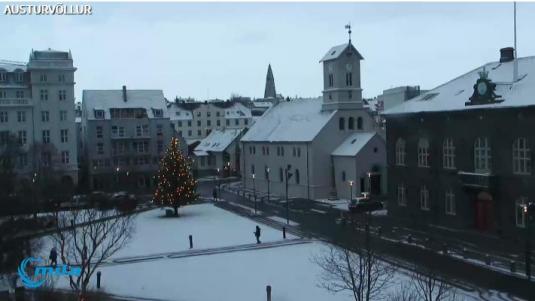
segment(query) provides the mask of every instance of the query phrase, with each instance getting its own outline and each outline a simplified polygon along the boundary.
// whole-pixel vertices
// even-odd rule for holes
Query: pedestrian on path
[[[257,244],[260,244],[261,243],[260,238],[261,234],[261,230],[259,226],[257,224],[256,229],[256,231],[254,233],[255,236],[257,241]]]
[[[51,266],[56,267],[57,263],[57,252],[55,247],[53,247],[50,252],[49,258]]]
[[[213,198],[213,200],[216,201],[217,199],[217,190],[215,186],[213,189],[213,194],[212,192]]]

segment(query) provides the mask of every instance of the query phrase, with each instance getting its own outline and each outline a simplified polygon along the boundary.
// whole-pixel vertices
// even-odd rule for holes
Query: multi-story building
[[[382,94],[378,96],[376,100],[377,102],[377,107],[381,110],[387,110],[404,102],[421,94],[427,92],[420,89],[420,86],[401,86],[384,90]]]
[[[89,163],[86,168],[88,175],[89,185],[92,189],[107,190],[149,190],[155,186],[155,176],[159,168],[159,163],[173,134],[162,90],[128,90],[124,85],[122,90],[84,90],[82,102],[82,132],[85,161]]]
[[[255,185],[257,190],[267,192],[269,186],[271,194],[284,195],[286,184],[286,169],[293,175],[288,182],[289,197],[313,199],[332,197],[349,198],[350,191],[349,187],[350,183],[360,183],[360,179],[364,177],[364,184],[353,191],[353,197],[357,194],[371,189],[367,183],[373,183],[379,187],[372,190],[383,194],[385,189],[384,173],[386,168],[383,138],[375,134],[376,124],[368,109],[363,106],[360,81],[360,61],[362,57],[350,41],[330,49],[322,59],[324,83],[323,97],[312,99],[298,99],[280,102],[262,115],[241,139],[242,149],[241,159],[243,180],[246,187],[251,188]]]
[[[49,49],[42,51],[32,50],[28,63],[20,63],[8,61],[0,61],[0,144],[5,145],[10,136],[16,138],[23,152],[18,155],[15,171],[20,181],[37,181],[44,176],[52,176],[60,179],[64,185],[76,185],[78,178],[78,170],[74,102],[74,73],[76,69],[73,65],[73,60],[70,52],[58,51]]]
[[[208,136],[212,130],[235,129],[241,129],[250,127],[253,121],[250,109],[245,106],[240,102],[234,101],[214,101],[212,102],[190,102],[168,103],[167,109],[172,125],[176,132],[186,140],[189,145],[200,141]]]
[[[514,60],[512,48],[503,48],[500,61],[487,63],[385,112],[386,122],[389,197],[391,201],[388,215],[408,223],[421,226],[435,225],[461,229],[478,230],[483,232],[515,236],[526,226],[526,217],[523,213],[523,204],[535,198],[535,181],[532,166],[535,143],[535,57],[526,57]]]

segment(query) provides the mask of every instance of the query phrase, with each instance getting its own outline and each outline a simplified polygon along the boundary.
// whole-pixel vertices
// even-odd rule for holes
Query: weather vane
[[[351,29],[351,25],[349,22],[346,26],[345,24],[345,29],[348,29],[349,43],[351,43],[351,31],[352,33]]]

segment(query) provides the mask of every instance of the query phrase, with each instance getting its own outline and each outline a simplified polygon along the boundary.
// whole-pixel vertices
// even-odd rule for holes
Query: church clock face
[[[487,83],[483,82],[480,82],[477,86],[477,88],[478,94],[482,96],[485,95],[488,89],[487,87]]]
[[[352,65],[350,64],[346,64],[346,69],[348,72],[352,70]]]

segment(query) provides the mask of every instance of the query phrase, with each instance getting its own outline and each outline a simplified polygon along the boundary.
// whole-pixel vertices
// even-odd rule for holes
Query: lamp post
[[[270,169],[268,166],[266,169],[267,188],[267,199],[269,203],[270,200],[270,176],[269,178]]]
[[[253,184],[253,189],[254,205],[254,213],[256,216],[257,212],[256,195],[255,180],[255,175],[253,172],[252,176]]]
[[[289,172],[291,168],[291,166],[292,165],[288,164],[286,169],[285,170],[285,180],[286,202],[286,216],[288,226],[289,224],[289,206],[288,189],[288,181],[291,177],[293,175]]]
[[[119,182],[119,175],[120,167],[116,167],[116,183],[118,186]]]
[[[352,197],[352,192],[353,182],[351,179],[349,182],[350,190],[350,195],[349,200],[351,203]]]
[[[227,174],[230,178],[231,174],[231,164],[229,160],[227,163]]]
[[[531,225],[535,217],[535,202],[529,202],[528,204],[524,205],[523,210],[526,220],[526,238],[525,261],[525,272],[528,280],[531,280],[531,241],[530,232]]]
[[[217,173],[218,181],[217,179],[218,191],[218,199],[221,199],[221,195],[220,182],[220,178],[221,178],[220,174],[220,170],[221,169],[217,168]]]

